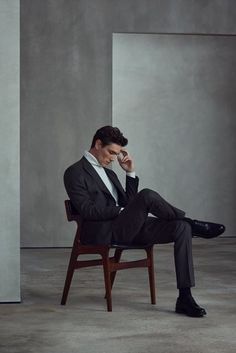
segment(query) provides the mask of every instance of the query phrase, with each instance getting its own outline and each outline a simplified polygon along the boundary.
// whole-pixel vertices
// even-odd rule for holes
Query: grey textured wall
[[[236,206],[236,161],[235,157],[236,143],[236,104],[235,100],[236,84],[236,36],[129,34],[114,34],[113,39],[113,124],[122,127],[129,138],[129,147],[136,162],[136,169],[141,181],[140,186],[154,188],[175,205],[187,211],[190,217],[224,223],[227,229],[226,234],[236,236],[236,222],[235,218]]]
[[[106,1],[63,1],[59,0],[33,1],[22,0],[21,5],[21,233],[23,246],[51,246],[70,245],[73,237],[73,226],[69,226],[66,221],[63,203],[66,196],[62,180],[64,171],[67,166],[80,158],[81,154],[87,148],[94,130],[105,124],[111,123],[111,49],[109,45],[111,28],[110,23],[109,8]]]
[[[0,124],[0,193],[0,237],[1,241],[0,252],[0,302],[15,302],[20,300],[20,253],[19,249],[20,243],[20,210],[19,159],[19,57],[19,0],[0,0],[0,109],[1,113]]]
[[[233,0],[219,1],[131,0],[96,0],[92,1],[82,0],[47,0],[43,1],[21,0],[21,222],[22,246],[62,246],[71,244],[73,226],[69,227],[65,220],[63,202],[65,195],[62,182],[62,174],[67,165],[79,159],[84,149],[88,147],[93,132],[100,126],[111,122],[112,92],[111,72],[112,62],[112,32],[195,33],[236,33],[236,6]]]

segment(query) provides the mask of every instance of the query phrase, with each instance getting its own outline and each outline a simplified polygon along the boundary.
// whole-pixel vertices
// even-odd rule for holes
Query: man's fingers
[[[131,160],[130,159],[130,158],[131,157],[127,156],[123,158],[119,158],[119,160],[121,163],[125,163]]]
[[[123,149],[120,150],[120,151],[124,156],[128,155],[128,154],[127,150]]]

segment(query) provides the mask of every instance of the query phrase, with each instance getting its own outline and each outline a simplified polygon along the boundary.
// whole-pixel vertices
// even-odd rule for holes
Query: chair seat
[[[139,249],[143,249],[148,248],[153,246],[153,244],[148,244],[138,245],[134,245],[118,244],[111,244],[110,247],[112,248],[128,250],[128,249],[132,250]]]

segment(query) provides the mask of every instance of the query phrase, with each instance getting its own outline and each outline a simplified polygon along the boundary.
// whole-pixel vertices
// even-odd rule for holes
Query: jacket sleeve
[[[115,218],[119,214],[121,207],[112,204],[108,205],[104,204],[104,200],[100,200],[101,194],[96,195],[94,198],[89,191],[86,181],[82,174],[80,177],[77,173],[67,169],[64,175],[64,182],[66,190],[71,201],[74,207],[84,220],[98,221],[103,220],[109,220]]]
[[[135,178],[128,176],[126,176],[126,195],[129,202],[137,193],[138,191],[139,178],[136,176]]]

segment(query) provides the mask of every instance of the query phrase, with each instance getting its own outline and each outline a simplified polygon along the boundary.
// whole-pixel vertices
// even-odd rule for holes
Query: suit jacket
[[[64,182],[66,190],[73,206],[80,216],[82,220],[81,227],[81,242],[84,244],[110,244],[112,237],[112,223],[115,218],[118,217],[121,207],[125,207],[132,198],[137,193],[138,187],[138,178],[126,177],[126,190],[124,190],[116,174],[110,169],[104,168],[108,176],[116,188],[118,195],[118,202],[119,206],[117,206],[113,197],[98,174],[84,156],[82,159],[66,169],[64,176]]]

